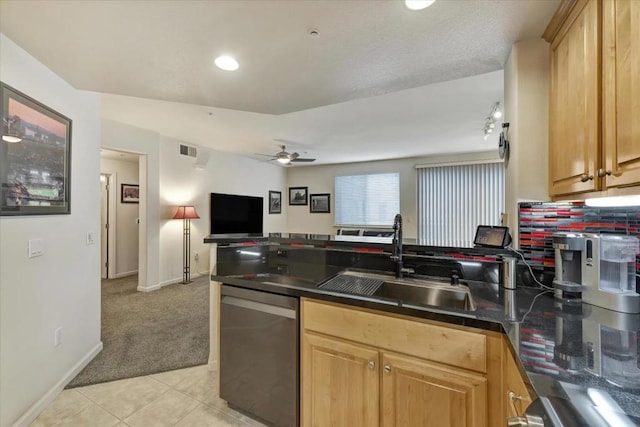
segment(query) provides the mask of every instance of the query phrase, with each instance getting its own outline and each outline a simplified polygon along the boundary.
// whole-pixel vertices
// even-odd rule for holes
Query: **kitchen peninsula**
[[[406,239],[404,243],[404,264],[415,271],[415,277],[443,280],[445,291],[455,275],[469,293],[472,304],[443,306],[384,296],[327,289],[324,284],[349,274],[394,279],[391,238],[375,238],[277,233],[269,235],[210,235],[204,242],[211,243],[212,323],[212,359],[217,360],[221,284],[240,291],[255,291],[300,299],[299,333],[294,344],[300,348],[300,425],[323,425],[347,420],[353,425],[397,424],[418,421],[425,425],[457,425],[480,426],[506,425],[507,417],[523,416],[525,411],[543,416],[546,425],[604,425],[631,426],[640,424],[640,390],[638,335],[640,316],[622,314],[584,304],[567,304],[553,299],[550,292],[533,288],[531,278],[523,265],[518,270],[516,291],[499,287],[499,258],[506,250],[471,248],[443,248],[426,246]],[[342,384],[335,384],[337,371],[345,378]],[[420,398],[415,400],[415,390],[419,390]]]

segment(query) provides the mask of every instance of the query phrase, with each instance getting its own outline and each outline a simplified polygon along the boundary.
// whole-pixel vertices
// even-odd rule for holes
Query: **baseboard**
[[[33,405],[11,426],[14,427],[26,427],[30,425],[63,390],[66,385],[73,380],[82,369],[87,366],[89,362],[95,358],[97,354],[103,349],[103,344],[101,341],[93,348],[79,361],[51,388]]]
[[[138,274],[138,270],[134,270],[134,271],[125,272],[123,273],[119,273],[115,274],[114,278],[121,278],[130,276]]]
[[[182,282],[182,277],[178,278],[175,278],[164,281],[157,284],[153,286],[149,287],[141,288],[143,287],[137,287],[137,290],[141,292],[149,292],[154,291],[166,286]],[[208,272],[201,272],[199,273],[192,273],[191,278],[194,279],[204,276],[208,276]]]

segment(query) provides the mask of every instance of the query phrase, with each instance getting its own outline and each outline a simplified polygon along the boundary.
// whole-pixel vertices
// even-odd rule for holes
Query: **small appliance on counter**
[[[639,240],[635,237],[624,235],[579,233],[556,233],[551,237],[555,251],[556,276],[553,282],[557,298],[564,300],[581,300],[589,304],[624,313],[640,313],[640,297],[636,280],[636,255],[640,250]]]

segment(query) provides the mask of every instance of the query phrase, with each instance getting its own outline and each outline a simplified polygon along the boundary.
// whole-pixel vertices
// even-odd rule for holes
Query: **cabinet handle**
[[[512,391],[508,391],[508,396],[509,404],[514,414],[519,414],[519,413],[515,405],[515,402],[524,399],[519,395]]]
[[[580,177],[581,182],[586,182],[590,180],[593,180],[594,176],[592,175],[588,175],[585,173],[586,174],[582,174]]]
[[[370,369],[374,369],[375,367],[375,361],[371,360],[368,363],[368,368]]]
[[[610,176],[612,175],[612,171],[610,170],[606,170],[601,168],[601,169],[598,170],[598,177],[603,178],[601,177]]]
[[[387,364],[388,365],[384,365],[384,372],[386,373],[390,373],[391,371],[391,366]]]

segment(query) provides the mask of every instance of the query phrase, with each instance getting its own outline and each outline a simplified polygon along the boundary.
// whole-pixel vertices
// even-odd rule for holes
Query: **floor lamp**
[[[174,219],[183,219],[183,281],[180,283],[186,284],[191,283],[190,276],[190,223],[191,219],[198,219],[199,217],[194,206],[191,205],[179,206],[177,211],[173,218]]]

